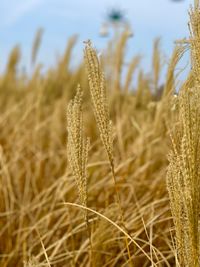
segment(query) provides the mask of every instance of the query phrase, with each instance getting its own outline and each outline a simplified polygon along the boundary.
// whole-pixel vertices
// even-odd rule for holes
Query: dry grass
[[[41,67],[37,62],[37,55],[43,31],[38,31],[33,45],[31,61],[34,72],[31,78],[17,71],[20,58],[20,47],[15,47],[10,55],[5,73],[0,76],[0,212],[0,267],[73,266],[112,267],[116,266],[153,267],[173,266],[194,267],[199,266],[199,214],[200,210],[199,165],[200,88],[199,79],[200,70],[199,55],[200,31],[199,2],[195,1],[194,7],[190,12],[190,38],[175,47],[166,74],[166,79],[160,91],[160,79],[163,68],[163,62],[159,39],[155,41],[153,53],[151,74],[147,74],[142,70],[137,71],[142,57],[135,55],[130,59],[125,80],[122,75],[128,35],[125,31],[115,45],[111,42],[100,60],[91,42],[85,42],[84,61],[75,69],[70,68],[73,48],[77,37],[72,37],[69,41],[64,54],[56,66],[41,75]],[[176,66],[187,47],[191,52],[191,70],[185,82],[177,87]],[[138,72],[137,82],[132,83],[132,76]],[[66,105],[67,107],[67,131],[66,128]],[[179,89],[178,96],[173,94]]]

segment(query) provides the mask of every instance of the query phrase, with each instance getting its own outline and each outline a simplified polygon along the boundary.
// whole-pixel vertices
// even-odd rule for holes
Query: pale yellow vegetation
[[[129,37],[125,31],[117,40],[111,40],[106,51],[103,52],[100,60],[91,41],[84,42],[84,60],[75,68],[71,68],[72,50],[77,40],[76,36],[70,38],[63,56],[58,59],[58,63],[43,74],[37,58],[43,30],[38,31],[33,44],[31,59],[33,73],[31,77],[19,71],[20,49],[17,45],[11,52],[5,71],[0,76],[0,267],[38,267],[43,266],[50,267],[113,267],[118,266],[151,267],[200,267],[199,215],[200,211],[200,144],[199,140],[200,120],[200,13],[199,1],[195,1],[194,7],[190,11],[190,37],[178,42],[166,67],[159,39],[155,40],[152,59],[152,70],[147,74],[141,67],[141,56],[135,55],[126,61],[126,71],[123,78],[126,48]],[[188,49],[191,53],[191,68],[185,81],[178,83],[177,70],[182,56]],[[167,72],[162,85],[163,71]]]

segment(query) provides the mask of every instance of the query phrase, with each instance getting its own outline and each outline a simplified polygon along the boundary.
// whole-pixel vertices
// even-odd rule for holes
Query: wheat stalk
[[[81,90],[80,86],[78,86],[76,95],[74,99],[68,104],[67,117],[68,145],[67,143],[68,158],[70,166],[78,188],[80,201],[82,205],[87,206],[87,165],[89,146],[89,139],[84,137],[83,132],[83,122],[82,105],[82,101],[83,93]]]
[[[88,154],[90,143],[89,139],[83,135],[83,122],[82,101],[83,93],[80,86],[78,86],[75,98],[68,104],[67,117],[67,121],[68,141],[67,145],[68,157],[69,163],[78,188],[80,202],[83,206],[87,207],[87,168]],[[90,245],[90,251],[89,256],[93,266],[92,253],[92,247],[91,232],[89,224],[88,213],[87,209],[84,212],[84,217],[89,239]]]
[[[117,200],[119,206],[120,212],[121,221],[124,228],[125,228],[125,224],[123,212],[116,178],[114,162],[113,139],[113,132],[112,121],[110,120],[107,101],[106,92],[106,87],[104,75],[101,69],[100,63],[98,59],[97,54],[90,41],[87,41],[84,52],[85,52],[85,59],[88,73],[88,77],[90,90],[93,106],[93,108],[98,128],[100,133],[100,137],[106,151],[109,161],[116,192]],[[126,245],[129,259],[132,266],[132,262],[128,242],[126,238]]]
[[[37,57],[38,52],[41,44],[42,38],[42,36],[44,31],[41,27],[36,33],[32,48],[31,63],[33,65],[35,64]]]
[[[137,56],[133,58],[129,66],[127,73],[125,82],[124,91],[127,93],[130,88],[130,86],[132,79],[134,73],[136,69],[140,62],[141,58],[140,56]]]
[[[85,59],[88,73],[88,77],[93,107],[94,112],[98,128],[100,133],[100,137],[108,156],[111,165],[114,166],[113,147],[113,131],[112,122],[109,117],[109,114],[107,100],[105,84],[105,78],[103,72],[102,74],[100,63],[97,56],[95,49],[94,50],[90,41],[87,41],[85,49]]]
[[[161,60],[160,43],[160,38],[157,38],[154,42],[153,54],[152,63],[153,77],[153,81],[155,93],[157,92],[159,83],[161,68]]]
[[[173,149],[169,157],[169,165],[167,177],[167,183],[171,204],[171,208],[176,230],[176,241],[178,257],[181,266],[196,267],[200,265],[199,234],[199,229],[198,222],[200,210],[200,162],[200,158],[199,154],[200,148],[200,140],[199,136],[200,124],[200,108],[199,104],[200,94],[200,87],[195,87],[193,88],[186,88],[181,93],[179,97],[179,120],[180,122],[176,130],[175,136],[172,135]]]

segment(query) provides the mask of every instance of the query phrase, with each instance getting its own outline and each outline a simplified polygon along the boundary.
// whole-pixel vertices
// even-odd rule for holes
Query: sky
[[[129,41],[128,48],[128,53],[132,55],[139,53],[144,57],[143,63],[145,66],[149,64],[152,53],[153,40],[157,37],[161,37],[162,48],[166,55],[170,55],[173,49],[174,41],[188,36],[188,10],[193,0],[186,0],[175,2],[171,0],[0,0],[0,16],[1,20],[0,27],[0,70],[2,70],[5,66],[8,55],[13,46],[17,44],[21,45],[23,55],[22,58],[22,65],[26,66],[30,65],[31,46],[37,29],[41,27],[45,30],[39,55],[39,62],[43,62],[45,66],[53,65],[56,61],[57,57],[63,53],[66,45],[67,39],[74,34],[79,34],[78,43],[74,51],[74,60],[78,61],[82,58],[83,40],[91,39],[97,49],[101,50],[105,45],[108,39],[100,37],[99,32],[101,26],[109,9],[117,7],[125,11],[126,17],[130,23],[134,33],[134,37]]]

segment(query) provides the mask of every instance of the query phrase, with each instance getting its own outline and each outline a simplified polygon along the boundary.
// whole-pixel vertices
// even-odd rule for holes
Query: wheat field
[[[112,40],[99,57],[94,44],[89,40],[83,43],[83,61],[75,68],[70,67],[73,61],[72,52],[77,40],[76,36],[70,37],[64,54],[57,64],[43,73],[40,65],[36,64],[43,30],[37,32],[32,48],[32,76],[18,71],[21,55],[20,47],[16,46],[10,54],[5,71],[0,77],[0,267],[7,267],[88,267],[173,267],[200,267],[200,242],[199,225],[200,203],[200,38],[200,3],[196,0],[189,11],[189,38],[177,41],[171,58],[167,64],[164,83],[160,84],[161,75],[163,71],[163,61],[160,40],[156,38],[152,54],[152,70],[147,75],[140,65],[141,57],[137,54],[128,60],[125,76],[123,72],[129,33],[125,30],[117,40]],[[183,54],[189,51],[191,57],[190,70],[184,81],[178,82],[177,69]]]

